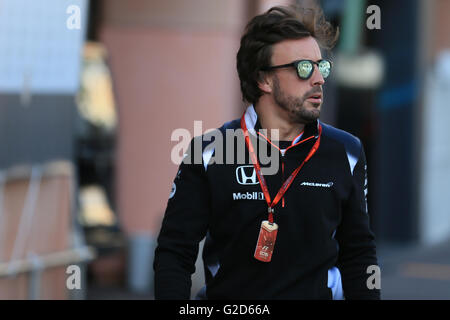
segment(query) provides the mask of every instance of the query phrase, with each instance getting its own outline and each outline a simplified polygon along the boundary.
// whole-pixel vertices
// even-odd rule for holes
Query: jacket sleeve
[[[372,281],[374,277],[374,273],[373,268],[378,268],[374,235],[369,226],[369,218],[367,208],[367,171],[366,160],[363,146],[361,144],[359,157],[354,169],[352,177],[352,190],[348,199],[343,206],[341,223],[336,233],[336,238],[339,244],[339,255],[337,265],[341,272],[344,295],[346,299],[380,299],[380,291],[378,286],[373,287],[376,282]]]
[[[209,201],[210,201],[208,183],[205,170],[202,163],[201,150],[197,148],[196,152],[200,151],[194,156],[194,146],[199,145],[194,143],[195,139],[191,143],[186,156],[180,166],[174,182],[163,220],[154,257],[155,285],[155,299],[189,299],[191,291],[191,276],[195,269],[195,263],[197,258],[199,243],[205,236],[208,224],[210,210]]]

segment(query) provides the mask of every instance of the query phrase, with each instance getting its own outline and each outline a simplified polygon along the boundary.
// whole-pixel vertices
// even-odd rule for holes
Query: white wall
[[[424,244],[434,244],[450,238],[450,50],[441,52],[433,67],[428,74],[426,79],[423,112],[423,125],[421,183],[419,187],[420,193],[420,215],[421,239]]]

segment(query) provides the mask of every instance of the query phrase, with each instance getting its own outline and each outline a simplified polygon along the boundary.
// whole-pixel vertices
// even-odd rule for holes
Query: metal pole
[[[364,13],[365,13],[364,9],[366,4],[366,0],[346,0],[345,5],[345,9],[343,18],[341,40],[339,48],[340,51],[346,54],[352,55],[357,53],[360,46],[361,38],[361,32],[365,26],[363,22]]]
[[[30,274],[29,272],[28,287],[28,299],[31,300],[38,300],[40,295],[41,281],[44,266],[40,258],[35,254],[30,252],[29,257],[32,267]]]

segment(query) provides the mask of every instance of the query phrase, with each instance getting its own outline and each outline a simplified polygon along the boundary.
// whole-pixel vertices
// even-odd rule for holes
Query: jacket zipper
[[[282,154],[281,161],[282,159],[282,183],[284,183],[284,153],[280,153]],[[283,194],[282,201],[282,206],[284,209],[285,205],[285,201],[284,196]]]
[[[283,150],[285,151],[280,150],[281,157],[282,171],[282,183],[284,183],[284,158],[286,153],[290,148],[300,144],[313,138],[314,138],[314,136],[310,136],[312,137],[307,138],[303,140],[302,140],[296,144],[288,147],[285,149]],[[282,208],[286,207],[285,206],[285,200],[283,195],[282,200]]]
[[[280,152],[281,156],[282,166],[282,184],[284,181],[284,157],[286,152],[291,148],[309,140],[314,138],[314,136],[311,136],[307,138],[298,142],[294,145],[292,145],[288,147],[283,151],[278,148],[278,147],[274,145]],[[271,144],[273,145],[273,143],[265,136],[259,132],[257,134],[261,136]],[[283,195],[282,200],[282,206],[284,209],[285,205],[285,200]]]

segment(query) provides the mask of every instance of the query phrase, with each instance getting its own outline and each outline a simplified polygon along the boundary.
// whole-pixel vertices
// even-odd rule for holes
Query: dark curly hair
[[[237,68],[243,100],[253,104],[257,102],[262,94],[257,84],[261,79],[261,69],[270,65],[272,50],[272,45],[287,39],[299,39],[311,36],[315,38],[321,48],[330,50],[336,43],[339,33],[338,29],[336,29],[326,20],[320,7],[310,8],[302,8],[295,6],[278,6],[270,9],[266,12],[253,18],[246,27],[245,32],[241,39],[240,48],[237,54]]]

